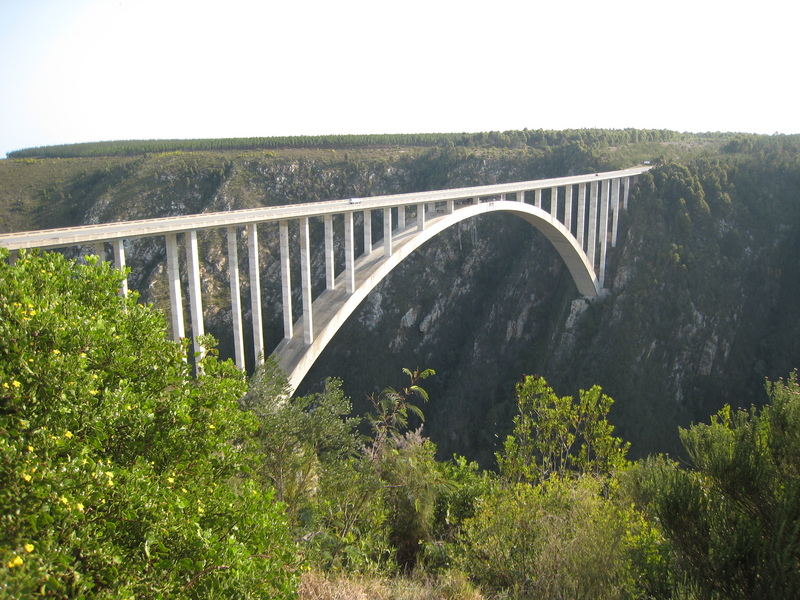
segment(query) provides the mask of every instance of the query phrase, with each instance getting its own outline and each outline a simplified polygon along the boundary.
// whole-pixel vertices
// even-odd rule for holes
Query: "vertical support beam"
[[[398,210],[398,221],[397,226],[399,231],[405,230],[406,224],[406,205],[397,206]]]
[[[564,224],[566,229],[571,233],[572,231],[572,215],[573,193],[573,184],[567,184],[565,191],[565,201]]]
[[[384,237],[383,241],[384,247],[384,258],[389,258],[392,254],[392,231],[391,208],[386,206],[383,210],[383,221]]]
[[[612,234],[611,243],[612,247],[616,247],[618,233],[618,229],[620,205],[620,178],[616,178],[612,180],[611,201],[611,208],[613,215]]]
[[[453,214],[455,209],[455,201],[454,199],[450,199],[446,201],[446,214]]]
[[[558,187],[551,187],[551,202],[550,211],[551,217],[555,220],[557,219],[558,209]]]
[[[304,216],[300,221],[300,250],[301,272],[302,301],[303,309],[304,341],[306,345],[310,345],[313,341],[314,337],[313,326],[312,303],[311,260],[310,241],[309,218]]]
[[[325,214],[324,219],[325,245],[326,282],[326,290],[333,290],[335,285],[334,264],[333,224],[331,214]]]
[[[542,190],[540,189],[536,189],[535,192],[535,205],[538,209],[542,207]]]
[[[580,183],[578,190],[577,225],[577,240],[580,247],[585,250],[584,242],[586,202],[586,183]]]
[[[367,208],[364,212],[364,255],[371,255],[373,251],[372,230],[372,211]]]
[[[589,212],[588,235],[586,253],[592,269],[596,269],[595,255],[596,257],[596,240],[598,220],[598,193],[599,181],[593,181],[590,185],[590,201]]]
[[[293,337],[293,318],[291,288],[291,277],[290,264],[289,245],[288,222],[284,220],[279,222],[280,253],[281,265],[282,297],[284,332],[284,339],[290,339]]]
[[[166,241],[167,274],[170,299],[170,307],[173,338],[176,342],[185,337],[184,319],[183,310],[178,256],[177,237],[175,233],[169,233],[165,235]]]
[[[197,237],[197,232],[193,230],[187,233],[187,263],[189,284],[188,288],[189,292],[194,352],[202,356],[204,349],[200,343],[198,338],[204,334],[204,329],[201,294],[201,285],[199,269],[199,257]]]
[[[518,192],[517,193],[517,201],[522,202],[520,203],[525,203],[525,191],[520,191]]]
[[[608,239],[608,217],[610,201],[611,180],[606,180],[603,184],[603,189],[600,201],[600,222],[599,226],[600,246],[599,275],[598,279],[601,289],[604,284]]]
[[[628,201],[631,182],[630,176],[623,179],[624,181],[623,209],[628,209]]]
[[[262,321],[260,275],[258,248],[258,235],[257,226],[254,222],[246,226],[248,243],[249,278],[251,297],[251,308],[254,351],[256,366],[263,364],[264,346],[264,342]]]
[[[417,227],[418,231],[423,231],[426,226],[426,205],[422,203],[417,205]]]
[[[104,242],[98,242],[92,245],[94,254],[98,257],[98,262],[105,262],[106,258],[105,246]]]
[[[355,251],[354,246],[354,221],[352,212],[347,212],[344,216],[345,244],[345,281],[346,293],[350,294],[354,293],[355,287],[355,280],[354,255]]]
[[[112,242],[115,263],[115,267],[120,270],[124,270],[126,265],[124,247],[124,240],[120,239]],[[122,296],[126,296],[128,292],[128,283],[127,277],[122,281],[119,293]]]
[[[229,226],[226,230],[228,258],[228,266],[231,296],[232,322],[233,330],[234,352],[236,366],[243,371],[245,370],[244,348],[241,301],[238,258],[237,237],[237,228],[234,226]]]

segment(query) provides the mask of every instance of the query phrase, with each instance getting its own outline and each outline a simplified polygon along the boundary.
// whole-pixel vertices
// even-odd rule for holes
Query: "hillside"
[[[610,254],[609,295],[590,304],[581,299],[557,255],[530,226],[509,216],[489,215],[455,228],[422,248],[373,291],[316,364],[299,391],[318,389],[326,377],[339,376],[358,409],[366,393],[393,383],[401,367],[430,367],[438,374],[425,383],[431,397],[425,427],[445,457],[456,451],[490,465],[498,442],[511,427],[515,385],[523,374],[543,374],[559,393],[570,394],[597,383],[616,400],[611,416],[619,434],[631,442],[633,457],[657,451],[677,452],[677,426],[703,420],[727,402],[739,407],[762,402],[764,377],[778,379],[800,363],[800,166],[797,136],[690,135],[672,132],[594,131],[512,132],[419,140],[285,140],[268,149],[259,141],[227,148],[184,148],[178,143],[151,148],[98,149],[82,152],[26,151],[0,162],[0,231],[11,231],[524,180],[619,168],[648,159],[660,165],[634,189],[618,247]],[[223,236],[211,232],[201,236],[207,278],[203,286],[207,328],[226,344],[230,332]],[[146,240],[134,244],[128,256],[132,287],[141,291],[141,301],[167,306],[162,240]],[[282,337],[277,234],[265,226],[261,233],[262,290],[268,348]],[[324,271],[321,252],[316,253],[312,267]]]

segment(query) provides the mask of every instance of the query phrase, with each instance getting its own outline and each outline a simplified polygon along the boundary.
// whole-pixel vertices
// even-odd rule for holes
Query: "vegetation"
[[[510,324],[530,308],[498,283],[496,265],[509,262],[520,296],[531,295],[523,283],[553,266],[534,272],[515,235],[497,235],[509,250],[478,275],[480,300],[462,307],[460,328],[437,341],[456,358],[443,369],[404,369],[400,386],[363,385],[351,401],[343,381],[334,378],[302,396],[288,397],[285,378],[270,359],[248,379],[212,351],[201,357],[202,375],[192,378],[185,346],[167,340],[160,311],[141,300],[158,300],[158,288],[145,277],[155,267],[131,257],[142,298],[118,296],[121,275],[104,264],[22,251],[13,267],[0,257],[0,598],[413,598],[417,599],[638,598],[795,598],[800,590],[800,388],[797,365],[800,148],[798,137],[593,130],[472,134],[364,143],[411,144],[391,156],[380,149],[299,139],[268,152],[243,144],[232,150],[164,146],[156,150],[107,150],[103,158],[13,158],[2,163],[4,224],[91,219],[227,208],[281,202],[460,185],[491,178],[509,180],[624,165],[645,158],[659,165],[642,178],[622,216],[625,245],[613,251],[610,274],[621,282],[605,300],[586,307],[566,342],[559,321],[533,336],[558,342],[574,379],[566,384],[555,355],[535,348],[530,336],[515,345]],[[410,267],[415,284],[398,286],[398,305],[432,315],[437,286],[463,292],[464,285],[436,261]],[[649,419],[672,425],[678,413],[709,424],[674,426],[683,453],[632,459],[628,441]],[[482,464],[446,450],[426,436],[446,428],[459,438],[471,418],[486,437]],[[362,335],[345,338],[347,362],[388,343],[381,335]],[[505,348],[495,356],[464,331],[476,319]],[[514,398],[507,411],[470,405],[477,394],[496,401],[502,383]],[[465,347],[481,366],[468,374],[450,368]],[[458,404],[443,404],[441,380],[460,380]],[[464,255],[471,260],[487,253],[479,239],[464,237]],[[580,377],[605,382],[562,396]],[[204,252],[216,257],[214,233],[203,236]],[[519,376],[544,364],[554,377]],[[127,207],[109,201],[121,189],[133,199]],[[691,385],[673,389],[662,370]],[[453,237],[443,252],[455,253],[463,240]],[[439,355],[417,340],[420,356]],[[512,321],[495,306],[512,305]],[[395,334],[422,337],[416,327]],[[730,401],[720,411],[720,389]],[[158,256],[154,245],[140,254]]]
[[[335,149],[358,148],[369,146],[419,146],[426,147],[443,145],[508,147],[537,146],[552,146],[574,141],[586,145],[617,145],[645,142],[675,142],[697,138],[694,134],[684,134],[667,130],[639,130],[635,129],[615,130],[568,130],[564,131],[530,130],[519,131],[468,133],[443,133],[300,136],[215,139],[173,140],[137,140],[83,143],[23,149],[8,153],[7,157],[14,159],[49,158],[70,158],[100,156],[129,156],[149,153],[244,150],[264,150],[294,148],[311,149]],[[747,138],[736,138],[731,141],[731,149],[735,151]],[[718,138],[730,138],[730,135],[708,134]]]

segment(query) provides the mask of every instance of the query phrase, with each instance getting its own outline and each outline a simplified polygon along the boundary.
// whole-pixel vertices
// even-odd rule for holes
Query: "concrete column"
[[[608,223],[610,199],[611,181],[607,180],[603,182],[603,189],[600,201],[600,222],[599,226],[600,246],[599,277],[598,277],[600,288],[604,286],[605,269],[608,241]]]
[[[368,209],[364,211],[364,255],[371,255],[373,250],[372,231],[372,211]]]
[[[104,242],[98,242],[92,245],[94,254],[98,257],[98,262],[103,263],[106,259],[105,245]]]
[[[15,266],[19,257],[19,255],[18,250],[10,250],[9,254],[7,259],[9,266]]]
[[[188,288],[190,304],[192,329],[194,352],[198,353],[202,356],[204,349],[200,343],[198,338],[204,334],[204,329],[202,305],[201,292],[201,285],[199,269],[199,258],[197,236],[197,231],[191,231],[186,234],[187,244],[187,264],[189,284]]]
[[[120,270],[124,270],[126,266],[124,248],[124,241],[120,239],[112,242],[115,264],[116,268]],[[127,277],[122,280],[119,292],[120,296],[126,296],[128,292],[128,286]]]
[[[384,258],[389,258],[392,254],[392,231],[391,208],[387,207],[383,209],[383,221],[384,237],[383,241],[384,249]]]
[[[314,337],[313,326],[312,303],[311,259],[310,240],[309,221],[308,217],[303,217],[300,221],[300,246],[301,278],[303,313],[304,335],[304,341],[306,345],[310,345],[313,341]]]
[[[572,214],[573,192],[573,184],[567,184],[565,191],[565,201],[564,224],[566,229],[571,233],[572,231]]]
[[[616,241],[617,241],[619,217],[620,205],[620,178],[612,179],[611,200],[611,208],[613,216],[612,233],[611,243],[612,247],[616,247]]]
[[[577,227],[577,236],[576,236],[579,246],[583,249],[585,249],[584,243],[585,223],[586,201],[586,183],[580,183],[578,190]]]
[[[558,187],[551,187],[551,202],[550,211],[551,217],[555,220],[557,219],[558,209]]]
[[[406,224],[406,206],[402,205],[398,207],[398,221],[397,226],[399,231],[405,230]]]
[[[244,348],[241,303],[238,257],[237,238],[237,229],[234,225],[226,228],[229,278],[230,283],[233,334],[234,342],[234,353],[236,366],[241,370],[245,370]]]
[[[355,287],[355,280],[354,275],[355,271],[354,264],[355,254],[354,243],[354,235],[353,212],[347,212],[344,216],[345,242],[345,279],[346,293],[350,294],[354,293]]]
[[[426,205],[421,203],[417,205],[417,227],[418,231],[423,231],[426,226]]]
[[[624,187],[623,202],[623,208],[627,210],[628,206],[628,202],[630,187],[630,177],[625,177],[623,183]]]
[[[536,189],[535,192],[535,205],[538,209],[542,207],[542,190],[540,189]]]
[[[598,218],[598,191],[599,185],[598,181],[592,181],[590,188],[590,201],[589,212],[588,235],[586,252],[592,269],[595,269],[596,241]]]
[[[177,237],[176,233],[169,233],[165,235],[166,241],[167,274],[170,299],[170,308],[173,338],[176,342],[185,337],[184,320],[181,289],[178,254]]]
[[[258,248],[258,235],[257,226],[254,222],[247,225],[249,276],[251,299],[252,327],[253,333],[253,342],[256,366],[263,364],[264,346],[261,303],[260,274]]]
[[[291,287],[291,278],[289,248],[288,221],[279,221],[280,250],[282,290],[283,319],[284,325],[284,335],[285,339],[289,339],[293,337],[293,319]]]
[[[325,247],[326,279],[326,290],[333,290],[335,285],[334,262],[333,226],[331,213],[324,215]]]
[[[455,199],[451,199],[446,201],[446,214],[453,214],[455,209]]]
[[[518,192],[517,193],[517,201],[522,202],[520,203],[525,203],[525,191],[520,191]]]

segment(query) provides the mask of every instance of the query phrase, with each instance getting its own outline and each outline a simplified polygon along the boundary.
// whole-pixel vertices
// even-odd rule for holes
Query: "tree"
[[[286,598],[295,595],[297,556],[295,544],[289,539],[283,508],[250,474],[259,457],[249,441],[257,425],[253,415],[238,408],[247,383],[230,362],[218,362],[213,353],[198,357],[203,374],[193,379],[185,354],[187,346],[167,340],[162,314],[136,303],[135,293],[122,298],[118,293],[124,275],[105,264],[78,265],[54,253],[20,253],[14,267],[6,263],[7,251],[0,249],[0,588],[4,597],[109,598]],[[213,348],[213,340],[206,339],[203,346]]]
[[[800,391],[796,370],[787,380],[767,384],[770,401],[762,410],[734,411],[726,406],[705,425],[695,425],[681,432],[681,438],[692,461],[693,469],[683,469],[673,462],[662,460],[652,462],[642,475],[642,496],[659,521],[678,552],[676,564],[703,594],[723,598],[796,598],[800,592],[800,443]]]
[[[541,482],[555,476],[584,473],[601,475],[609,473],[625,465],[625,458],[629,445],[613,435],[613,428],[606,418],[613,402],[597,385],[587,391],[581,390],[577,402],[570,396],[558,397],[543,378],[536,376],[526,376],[517,387],[518,414],[514,419],[514,432],[505,440],[503,452],[496,454],[501,475],[508,480],[515,481]]]

